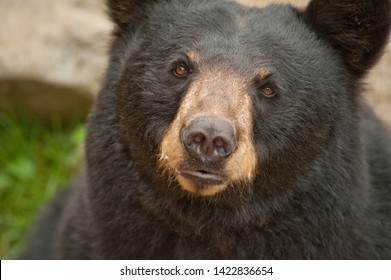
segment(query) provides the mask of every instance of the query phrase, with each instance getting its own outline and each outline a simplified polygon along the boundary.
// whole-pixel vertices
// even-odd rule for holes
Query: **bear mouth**
[[[211,170],[199,169],[194,170],[188,169],[183,169],[178,173],[184,177],[189,180],[194,182],[198,185],[203,185],[207,186],[210,185],[219,185],[223,184],[226,180],[226,178],[222,175],[216,172],[210,171]]]

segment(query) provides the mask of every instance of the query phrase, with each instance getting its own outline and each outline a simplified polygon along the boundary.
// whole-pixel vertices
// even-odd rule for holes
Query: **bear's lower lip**
[[[219,185],[223,184],[226,180],[224,177],[218,174],[214,173],[204,170],[196,170],[182,169],[181,171],[180,169],[180,174],[184,177],[190,180],[195,181],[200,184],[207,185]]]

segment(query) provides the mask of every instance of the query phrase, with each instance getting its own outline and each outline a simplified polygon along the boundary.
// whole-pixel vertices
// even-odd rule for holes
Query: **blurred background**
[[[15,259],[24,246],[26,231],[34,221],[37,211],[50,200],[59,188],[64,187],[83,167],[83,143],[85,136],[85,120],[96,96],[108,59],[107,54],[112,26],[106,16],[105,0],[0,0],[0,17],[2,21],[0,28],[0,259]],[[373,104],[378,114],[391,129],[391,43],[383,58],[366,80],[367,100]],[[277,1],[267,0],[237,0],[243,4],[260,6]],[[289,2],[303,8],[308,0],[279,0],[278,2]]]

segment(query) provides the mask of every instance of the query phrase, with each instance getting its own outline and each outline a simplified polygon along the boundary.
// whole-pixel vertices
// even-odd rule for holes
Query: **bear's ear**
[[[390,0],[312,0],[309,4],[304,12],[304,16],[306,23],[318,33],[318,35],[327,41],[339,52],[347,66],[353,75],[359,78],[365,74],[374,64],[381,54],[387,42],[390,29],[390,18],[391,14],[390,5]]]
[[[142,18],[145,12],[145,10],[151,3],[158,2],[158,0],[108,0],[107,3],[108,3],[109,13],[112,20],[117,24],[120,29],[127,27],[131,21],[137,20]]]

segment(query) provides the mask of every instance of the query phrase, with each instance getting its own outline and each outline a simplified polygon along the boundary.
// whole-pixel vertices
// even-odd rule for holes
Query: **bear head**
[[[336,133],[343,135],[348,128],[354,130],[354,120],[359,110],[359,82],[376,61],[385,46],[390,26],[390,2],[386,0],[312,0],[305,10],[301,10],[288,5],[273,5],[263,8],[249,8],[230,1],[151,0],[147,1],[127,0],[108,0],[110,14],[116,25],[115,38],[112,45],[110,65],[106,79],[105,94],[115,101],[115,119],[113,123],[119,130],[119,136],[130,161],[139,168],[145,176],[159,188],[177,192],[182,191],[204,197],[210,197],[225,192],[249,191],[255,186],[284,185],[296,178],[335,138]],[[101,108],[106,99],[100,97]]]

